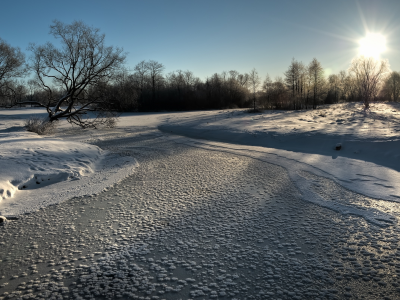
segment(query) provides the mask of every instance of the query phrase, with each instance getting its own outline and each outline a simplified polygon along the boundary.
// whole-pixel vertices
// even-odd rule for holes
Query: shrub
[[[117,122],[117,118],[115,117],[107,117],[104,121],[104,126],[107,128],[115,128]]]
[[[96,117],[98,120],[98,124],[95,125],[100,126],[102,126],[106,128],[115,128],[115,127],[117,124],[119,115],[117,112],[109,111],[100,111]]]
[[[56,126],[55,122],[48,122],[41,118],[32,116],[31,118],[26,120],[25,123],[25,127],[27,131],[36,133],[40,135],[44,135],[51,134],[55,132]]]

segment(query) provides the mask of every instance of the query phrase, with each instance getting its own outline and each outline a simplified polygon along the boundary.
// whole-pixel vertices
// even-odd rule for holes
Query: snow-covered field
[[[116,129],[80,130],[61,122],[57,135],[42,137],[23,131],[23,122],[29,115],[43,113],[36,109],[0,110],[0,215],[19,217],[0,228],[0,299],[24,297],[28,299],[89,298],[160,299],[326,299],[355,297],[395,299],[399,294],[396,274],[400,261],[399,242],[400,160],[399,156],[400,106],[392,103],[374,104],[371,112],[365,116],[359,104],[334,105],[313,111],[269,111],[255,114],[239,110],[165,113],[123,113]],[[334,150],[339,142],[342,149]]]

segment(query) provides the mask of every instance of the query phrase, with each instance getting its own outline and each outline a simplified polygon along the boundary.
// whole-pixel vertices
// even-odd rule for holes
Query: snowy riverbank
[[[267,111],[255,114],[240,110],[152,113],[130,113],[122,114],[116,130],[122,135],[144,129],[160,129],[160,135],[167,136],[179,135],[202,140],[201,144],[219,148],[220,151],[240,151],[252,157],[262,157],[267,161],[284,167],[293,175],[292,180],[296,181],[298,170],[305,170],[331,179],[350,190],[375,198],[400,202],[400,154],[397,150],[400,145],[400,106],[396,103],[375,104],[369,114],[365,115],[360,104],[351,103],[326,106],[314,111]],[[105,139],[110,134],[110,130],[74,130],[65,122],[59,123],[59,135],[42,137],[35,134],[24,132],[23,121],[33,114],[44,116],[42,109],[16,109],[14,110],[2,110],[0,114],[0,182],[0,213],[4,215],[14,215],[35,210],[50,204],[58,203],[70,197],[95,194],[133,173],[136,162],[134,157],[124,155],[118,147],[113,148],[112,152],[103,151],[96,146],[87,144]],[[194,141],[180,138],[180,142],[185,142],[195,145]],[[339,142],[343,147],[338,151],[334,148]]]
[[[25,109],[27,110],[17,110],[1,111],[0,118],[0,215],[13,216],[34,211],[52,204],[59,203],[73,197],[96,194],[100,192],[132,174],[137,163],[133,157],[125,156],[120,154],[102,150],[96,146],[69,140],[64,140],[55,136],[40,136],[34,133],[26,132],[23,127],[24,119],[29,117],[30,113],[38,114],[38,110]]]
[[[124,158],[136,158],[139,163],[131,176],[93,196],[75,197],[20,217],[0,227],[0,299],[56,299],[60,298],[79,299],[191,299],[198,297],[209,299],[346,299],[350,297],[370,299],[397,299],[400,292],[400,281],[394,274],[400,271],[399,228],[400,209],[397,202],[374,199],[345,188],[340,178],[346,178],[347,174],[334,175],[332,170],[325,171],[320,167],[328,161],[355,160],[341,155],[334,159],[328,155],[297,152],[283,149],[196,139],[171,133],[166,126],[184,127],[183,118],[194,118],[191,113],[125,114],[116,129],[84,130],[62,127],[57,139],[67,144],[78,143]],[[48,187],[83,181],[84,175],[81,180],[60,182],[36,190],[45,195]],[[199,112],[210,117],[221,116],[226,112]],[[236,110],[237,119],[255,116]],[[358,166],[366,173],[365,163]],[[304,157],[313,158],[308,163],[303,161]],[[264,126],[273,126],[274,122],[266,122]],[[88,179],[99,172],[93,170]],[[295,112],[299,115],[311,112]]]

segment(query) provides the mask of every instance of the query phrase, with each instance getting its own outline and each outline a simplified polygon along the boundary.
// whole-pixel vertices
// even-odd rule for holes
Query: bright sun
[[[367,36],[359,41],[360,46],[359,50],[359,54],[362,55],[369,57],[379,58],[380,54],[386,50],[386,39],[382,34],[378,33],[368,33]]]

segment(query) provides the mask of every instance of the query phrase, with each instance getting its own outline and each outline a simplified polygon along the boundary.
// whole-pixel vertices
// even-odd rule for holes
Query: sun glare
[[[383,53],[386,49],[386,39],[382,34],[378,33],[368,33],[367,36],[359,41],[360,46],[359,50],[359,54],[362,55],[369,57],[379,58],[380,54]]]

